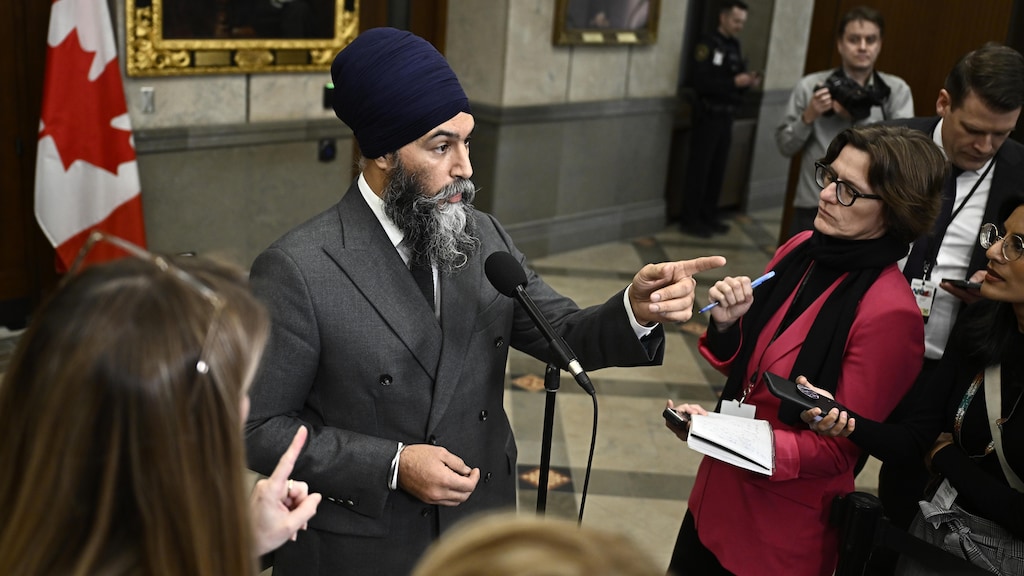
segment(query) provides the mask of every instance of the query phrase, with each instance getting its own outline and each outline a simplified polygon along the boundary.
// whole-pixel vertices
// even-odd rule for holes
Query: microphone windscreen
[[[485,261],[485,274],[493,286],[501,293],[506,296],[513,297],[517,286],[525,285],[527,281],[525,272],[520,264],[510,253],[498,251],[491,254]]]

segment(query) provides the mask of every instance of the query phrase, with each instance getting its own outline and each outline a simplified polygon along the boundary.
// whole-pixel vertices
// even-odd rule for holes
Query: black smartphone
[[[771,393],[782,400],[793,402],[805,410],[817,407],[822,410],[822,415],[826,414],[833,408],[837,408],[841,411],[848,410],[834,400],[819,394],[805,385],[796,383],[786,378],[766,371],[763,376]]]
[[[977,290],[981,288],[981,283],[966,281],[968,280],[946,278],[942,278],[941,282],[949,283],[955,287],[962,289],[970,289]]]
[[[668,424],[673,428],[682,431],[688,431],[689,418],[684,415],[682,415],[670,408],[666,407],[663,411],[663,416]]]

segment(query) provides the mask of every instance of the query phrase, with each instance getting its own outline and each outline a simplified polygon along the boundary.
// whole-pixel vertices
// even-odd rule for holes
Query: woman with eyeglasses
[[[982,226],[979,240],[990,261],[980,290],[984,299],[967,307],[958,319],[937,369],[929,381],[914,387],[901,404],[902,419],[887,424],[850,408],[854,415],[834,410],[815,423],[819,408],[803,412],[802,419],[823,436],[846,437],[880,460],[923,458],[935,476],[933,486],[911,528],[911,532],[993,573],[1024,574],[1024,457],[1024,405],[1024,303],[1024,195],[1008,200],[1000,211],[1001,227],[991,223]],[[905,557],[896,573],[907,574],[936,573]]]
[[[768,391],[762,376],[767,371],[792,379],[805,374],[835,393],[841,403],[882,421],[914,382],[923,358],[923,322],[917,304],[896,263],[907,254],[911,241],[929,230],[940,209],[943,181],[949,168],[941,151],[928,136],[902,128],[873,126],[850,128],[837,136],[816,168],[816,181],[822,187],[814,230],[801,233],[780,247],[766,268],[776,275],[754,291],[748,276],[727,277],[710,287],[708,298],[720,304],[710,310],[710,325],[700,340],[700,353],[728,378],[716,411],[767,420],[773,428],[775,465],[771,476],[762,476],[706,456],[701,462],[669,567],[676,575],[740,574],[829,575],[836,568],[838,536],[827,521],[832,497],[852,491],[860,449],[846,439],[820,437],[800,421],[799,409],[780,408],[780,401]],[[680,413],[705,414],[703,406],[685,404],[678,406],[668,403]],[[675,433],[685,441],[688,430]]]
[[[269,329],[268,314],[249,292],[244,273],[200,258],[164,259],[118,239],[106,239],[137,257],[94,266],[66,278],[21,337],[0,389],[0,574],[122,575],[245,575],[258,573],[257,555],[270,551],[294,536],[315,512],[321,496],[309,493],[306,483],[287,479],[307,434],[301,428],[272,477],[260,481],[247,499],[242,428],[248,408],[247,390],[258,365]]]

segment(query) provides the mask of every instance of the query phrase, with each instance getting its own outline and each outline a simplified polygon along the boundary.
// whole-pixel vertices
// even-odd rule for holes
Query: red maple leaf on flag
[[[72,30],[60,45],[49,47],[45,81],[48,91],[44,100],[41,115],[43,127],[40,133],[40,139],[48,135],[53,138],[66,171],[75,160],[81,160],[116,175],[120,164],[134,160],[135,152],[131,144],[129,131],[118,129],[111,125],[111,120],[125,113],[127,108],[120,82],[120,73],[116,58],[110,61],[96,80],[90,82],[88,76],[95,54],[83,50],[76,30]]]

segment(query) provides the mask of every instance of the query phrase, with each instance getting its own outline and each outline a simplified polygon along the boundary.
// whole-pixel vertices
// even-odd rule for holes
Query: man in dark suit
[[[742,54],[738,36],[744,28],[748,12],[748,5],[741,0],[727,0],[719,6],[718,28],[704,36],[694,49],[693,86],[698,98],[694,108],[685,186],[682,192],[682,213],[680,217],[680,230],[690,235],[706,238],[728,232],[729,226],[719,218],[718,206],[730,152],[733,119],[747,91],[760,85],[761,77],[759,72],[748,71],[746,61]]]
[[[978,291],[958,289],[942,279],[968,279],[979,282],[984,278],[987,258],[977,239],[981,224],[990,222],[1002,227],[996,216],[1003,201],[1024,183],[1024,146],[1008,137],[1016,125],[1024,100],[1024,57],[1010,47],[988,44],[961,58],[952,69],[939,93],[936,105],[938,117],[895,120],[892,124],[909,126],[931,135],[944,150],[952,165],[941,214],[931,235],[917,240],[902,270],[914,289],[926,318],[925,333],[925,361],[917,383],[925,386],[944,350],[950,331],[963,302],[971,302],[980,298]],[[928,477],[922,463],[884,462],[879,477],[879,495],[893,524],[906,528],[916,513]],[[898,407],[890,417],[890,421],[900,420],[902,410]]]
[[[507,251],[522,265],[526,260],[493,216],[473,210],[469,143],[474,124],[465,93],[444,58],[427,42],[407,32],[386,28],[366,31],[337,55],[332,67],[336,114],[351,127],[362,152],[361,173],[338,204],[286,234],[257,258],[250,273],[254,292],[268,304],[272,319],[271,339],[251,392],[251,412],[245,428],[251,468],[268,473],[299,425],[307,425],[311,434],[293,474],[326,498],[305,532],[275,553],[275,574],[407,574],[426,546],[456,521],[478,511],[515,506],[517,449],[503,404],[505,366],[509,345],[549,361],[549,346],[521,306],[492,287],[484,275],[484,262],[491,253]],[[665,350],[661,321],[683,322],[691,317],[696,272],[725,264],[721,256],[644,266],[629,286],[602,305],[581,310],[527,269],[526,291],[587,368],[659,364]]]

